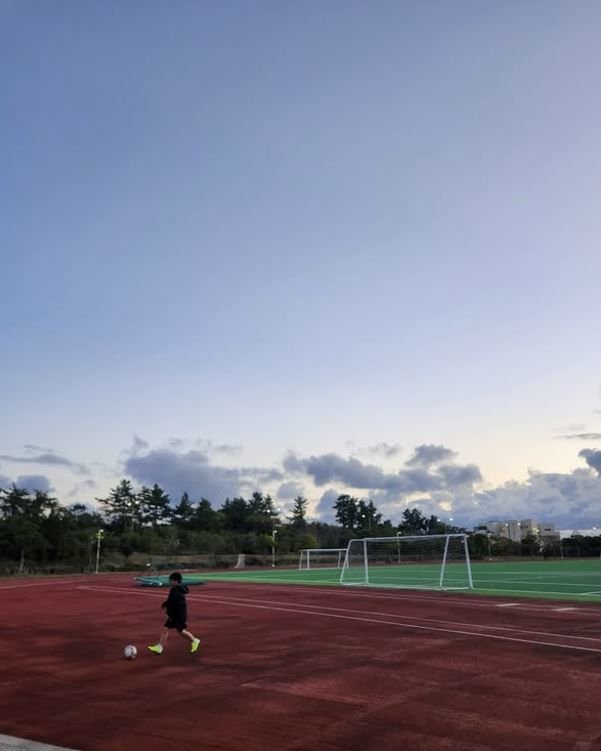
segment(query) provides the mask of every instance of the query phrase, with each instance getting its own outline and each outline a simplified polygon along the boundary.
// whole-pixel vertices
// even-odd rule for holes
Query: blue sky
[[[572,527],[601,521],[601,378],[599,293],[601,217],[600,5],[595,2],[339,2],[39,2],[0,0],[0,89],[2,93],[0,197],[2,279],[0,480],[50,486],[62,499],[91,501],[122,476],[221,502],[226,495],[263,487],[285,507],[292,493],[304,492],[325,519],[333,494],[350,491],[375,498],[394,519],[409,502],[466,523],[499,516],[536,516]]]

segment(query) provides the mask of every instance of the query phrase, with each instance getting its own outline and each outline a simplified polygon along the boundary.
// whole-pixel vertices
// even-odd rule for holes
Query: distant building
[[[596,537],[601,536],[601,528],[593,527],[594,528],[582,529],[571,529],[559,530],[558,535],[563,539],[568,538],[574,535],[580,535],[584,537]]]
[[[513,541],[518,542],[529,536],[533,536],[537,538],[542,542],[550,542],[559,540],[559,531],[555,530],[555,525],[551,523],[538,523],[531,519],[525,519],[521,520],[509,520],[505,522],[495,521],[490,521],[485,524],[486,530],[496,537]]]
[[[557,542],[560,538],[560,531],[555,529],[555,525],[550,523],[541,523],[539,527],[539,538],[543,543],[547,542],[548,543]]]

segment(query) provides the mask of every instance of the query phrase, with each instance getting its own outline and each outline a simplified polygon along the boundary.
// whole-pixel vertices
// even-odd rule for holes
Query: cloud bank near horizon
[[[601,519],[601,449],[582,448],[577,455],[585,465],[567,473],[553,473],[530,470],[525,482],[512,480],[491,488],[477,464],[459,462],[457,452],[446,446],[432,443],[417,445],[403,462],[397,458],[401,451],[399,445],[377,444],[378,451],[357,450],[362,455],[369,455],[370,461],[364,461],[353,454],[343,455],[333,452],[303,456],[289,450],[276,466],[245,466],[235,461],[244,448],[201,440],[193,442],[172,438],[164,446],[153,446],[135,435],[131,446],[123,454],[121,465],[114,473],[115,480],[124,475],[140,485],[160,484],[176,504],[185,491],[195,500],[205,497],[218,509],[227,497],[248,496],[256,490],[270,493],[285,514],[295,497],[301,494],[309,499],[312,517],[324,521],[333,521],[333,505],[338,495],[345,493],[373,500],[384,517],[397,523],[404,509],[411,505],[459,526],[474,526],[493,519],[530,518],[568,528],[598,527]],[[37,452],[31,457],[1,456],[1,460],[46,465],[50,475],[19,475],[15,481],[4,471],[0,476],[0,487],[13,483],[32,489],[54,491],[53,469],[67,469],[78,475],[84,466],[50,450],[42,454],[33,444],[26,451]],[[67,497],[89,495],[99,484],[89,477],[68,493]]]
[[[389,471],[379,464],[333,453],[303,456],[288,451],[279,466],[271,467],[224,466],[218,462],[218,449],[206,441],[202,450],[172,444],[161,448],[135,446],[124,462],[124,470],[134,481],[148,484],[157,481],[176,500],[185,490],[194,498],[206,497],[218,508],[226,498],[259,490],[271,493],[277,503],[285,509],[298,494],[310,498],[313,516],[323,521],[333,521],[332,506],[339,494],[346,493],[372,499],[384,515],[396,523],[406,506],[418,506],[425,514],[434,514],[457,525],[472,526],[496,518],[532,518],[566,527],[585,527],[597,525],[601,516],[601,451],[583,448],[578,455],[588,465],[568,473],[546,473],[531,469],[526,482],[509,481],[497,487],[488,487],[478,465],[459,462],[457,452],[441,444],[418,445],[396,471]],[[389,457],[397,456],[397,446]]]

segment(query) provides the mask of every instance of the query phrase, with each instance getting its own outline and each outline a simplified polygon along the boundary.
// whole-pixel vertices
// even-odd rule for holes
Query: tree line
[[[291,510],[284,516],[270,495],[257,491],[249,497],[227,498],[218,509],[207,498],[192,500],[186,492],[176,502],[157,484],[136,489],[129,480],[123,479],[91,508],[81,503],[67,505],[44,491],[33,491],[13,485],[0,489],[0,563],[4,570],[15,571],[60,568],[85,571],[93,568],[97,533],[103,529],[103,549],[107,555],[118,554],[127,561],[134,553],[172,557],[188,553],[223,555],[245,554],[264,556],[276,551],[278,558],[292,555],[304,548],[342,548],[353,538],[404,535],[438,534],[466,531],[445,523],[434,515],[426,516],[417,508],[406,507],[398,524],[384,518],[372,501],[341,494],[333,504],[335,524],[308,519],[309,501],[301,495],[294,499]],[[477,533],[470,536],[470,549],[476,558],[515,555],[535,555],[541,552],[538,540],[528,538],[518,543]],[[578,538],[563,541],[561,547],[546,552],[554,556],[599,555],[599,538]]]
[[[136,489],[129,480],[123,479],[91,508],[81,503],[66,505],[45,491],[32,491],[14,485],[0,489],[0,560],[6,570],[22,571],[41,566],[60,568],[64,566],[84,570],[92,569],[98,531],[103,530],[103,548],[106,553],[117,553],[127,559],[134,553],[169,556],[190,553],[267,555],[274,550],[279,557],[294,554],[304,548],[317,547],[331,548],[344,547],[355,537],[437,533],[453,530],[435,517],[425,517],[418,509],[406,509],[400,524],[395,525],[388,519],[384,519],[373,502],[347,495],[340,495],[333,505],[335,523],[315,521],[307,517],[309,501],[301,495],[295,498],[290,511],[283,516],[270,495],[258,491],[247,497],[227,498],[217,510],[206,497],[193,501],[186,492],[174,503],[167,492],[157,484]]]

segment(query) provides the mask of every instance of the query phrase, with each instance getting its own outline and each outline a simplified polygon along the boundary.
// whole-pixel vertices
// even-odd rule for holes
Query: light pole
[[[101,546],[101,542],[104,536],[104,530],[100,528],[96,534],[96,543],[97,541],[96,550],[96,557],[95,574],[99,574],[100,550]]]
[[[487,532],[488,551],[489,561],[492,561],[492,557],[491,540],[491,531]]]
[[[402,535],[402,533],[398,531],[396,534],[397,540],[397,544],[398,562],[400,565],[401,561],[400,538]]]
[[[276,545],[276,540],[277,532],[276,525],[279,521],[278,517],[282,510],[279,508],[275,508],[275,515],[272,520],[272,563],[272,567],[275,567]]]
[[[276,540],[277,530],[274,528],[272,532],[272,567],[275,567],[275,560]]]

